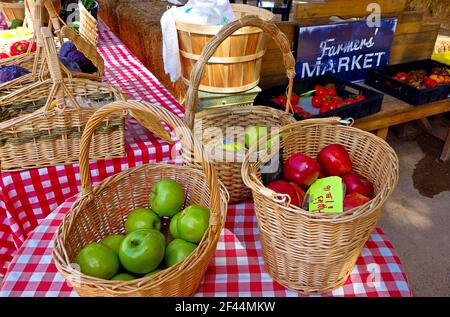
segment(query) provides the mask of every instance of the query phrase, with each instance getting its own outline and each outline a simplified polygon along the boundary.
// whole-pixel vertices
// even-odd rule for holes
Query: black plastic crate
[[[419,89],[407,84],[392,78],[398,72],[407,72],[414,70],[424,70],[430,75],[432,68],[439,68],[450,69],[447,65],[428,59],[427,60],[423,60],[388,66],[367,71],[365,83],[368,85],[413,105],[420,105],[446,99],[450,97],[450,84],[442,85],[432,88]]]
[[[330,83],[334,84],[336,86],[336,90],[338,97],[347,98],[352,95],[361,94],[367,98],[362,101],[340,107],[325,113],[312,115],[311,118],[317,118],[337,116],[344,118],[350,118],[357,119],[376,113],[380,111],[384,95],[356,84],[348,82],[331,75],[325,75],[317,77],[294,82],[293,93],[300,95],[308,91],[313,90],[316,85],[324,85]],[[257,105],[263,105],[277,108],[281,107],[270,100],[274,97],[277,97],[286,93],[287,88],[287,84],[263,90],[256,98],[254,104]],[[296,113],[293,116],[298,120],[302,120],[306,118]]]

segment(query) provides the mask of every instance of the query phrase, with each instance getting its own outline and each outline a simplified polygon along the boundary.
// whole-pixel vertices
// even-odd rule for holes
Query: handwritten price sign
[[[378,27],[374,26],[368,26],[366,20],[314,26],[298,27],[296,34],[296,51],[297,65],[296,63],[297,80],[328,74],[333,74],[346,80],[353,81],[364,79],[365,74],[365,70],[384,66],[388,64],[389,60],[391,47],[397,24],[397,19],[394,18],[390,19],[382,19]]]
[[[339,213],[343,212],[343,186],[342,179],[336,176],[319,179],[312,184],[306,194],[306,201],[308,205],[308,210],[312,212],[335,213]]]

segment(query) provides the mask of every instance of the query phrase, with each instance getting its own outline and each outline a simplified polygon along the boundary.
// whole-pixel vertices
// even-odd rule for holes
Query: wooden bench
[[[450,111],[450,99],[435,102],[418,106],[414,106],[397,99],[389,95],[385,95],[381,111],[373,115],[362,118],[356,121],[354,126],[363,130],[374,132],[381,138],[386,139],[390,127],[400,124],[416,120],[420,120],[427,131],[428,132],[442,139],[444,139],[445,143],[441,157],[442,161],[450,158],[450,131],[444,137],[441,132],[437,135],[426,118],[445,113]]]

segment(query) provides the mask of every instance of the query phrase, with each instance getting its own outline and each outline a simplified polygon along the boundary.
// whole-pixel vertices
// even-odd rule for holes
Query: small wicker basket
[[[255,148],[251,149],[245,158],[242,168],[242,176],[244,181],[252,190],[266,269],[276,281],[289,289],[303,293],[314,294],[328,292],[344,284],[353,268],[364,245],[376,225],[383,205],[393,191],[398,181],[399,165],[398,159],[392,148],[383,140],[372,134],[352,127],[340,125],[339,118],[335,118],[303,120],[279,129],[283,136],[282,141],[274,145],[270,154],[261,155],[255,164],[250,162],[250,158],[255,156]],[[371,201],[361,206],[342,213],[312,213],[291,205],[281,204],[279,195],[264,186],[261,180],[261,167],[278,153],[278,146],[282,149],[284,162],[293,153],[302,153],[314,158],[322,148],[331,143],[339,143],[349,151],[355,171],[366,177],[374,183],[375,195]]]
[[[40,31],[35,32],[27,53],[6,59],[0,61],[0,66],[7,65],[17,65],[29,71],[30,73],[5,83],[0,84],[0,96],[4,96],[29,85],[39,80],[44,80],[49,75],[46,66],[42,35]],[[90,74],[70,71],[61,63],[60,66],[68,78],[83,78],[101,81],[104,74],[104,62],[97,49],[85,40],[77,33],[72,29],[67,26],[61,28],[59,19],[51,1],[45,0],[45,7],[50,15],[54,32],[57,37],[57,46],[63,43],[65,38],[73,43],[79,51],[83,53],[93,64],[98,70],[94,73]],[[30,9],[34,11],[32,20],[35,30],[41,30],[42,26],[41,17],[42,13],[40,0],[29,3]],[[31,45],[36,42],[36,52],[31,52]]]
[[[112,86],[98,82],[79,78],[63,79],[57,52],[52,33],[49,28],[42,28],[43,36],[49,69],[52,78],[32,84],[16,91],[0,99],[0,164],[2,170],[17,170],[29,168],[67,163],[77,161],[79,153],[81,135],[89,118],[97,109],[91,105],[82,107],[78,98],[87,98],[90,102],[105,103],[117,100],[123,100],[127,98]],[[92,158],[101,159],[124,155],[124,116],[118,116],[104,121],[102,127],[97,129],[91,150]]]
[[[246,128],[250,126],[259,125],[267,127],[280,127],[296,121],[288,110],[291,108],[290,101],[295,73],[295,61],[290,49],[290,44],[286,37],[273,22],[263,20],[255,16],[249,15],[224,26],[218,34],[206,45],[200,58],[191,73],[190,84],[186,97],[186,121],[189,127],[193,129],[195,135],[202,138],[204,144],[209,143],[212,137],[207,135],[211,128],[219,128],[224,135],[230,128]],[[286,66],[289,83],[286,112],[263,106],[231,106],[205,110],[194,115],[198,106],[198,88],[207,62],[224,40],[230,35],[241,28],[250,26],[262,29],[267,34],[273,38],[283,54],[284,64]],[[230,202],[237,202],[251,198],[251,190],[242,182],[241,171],[242,161],[216,160],[213,164],[217,171],[220,179],[225,185],[230,195]],[[185,150],[185,160],[188,161],[190,153]],[[194,126],[194,116],[196,120]]]
[[[96,47],[98,40],[98,22],[84,6],[80,1],[79,3],[80,21],[80,25],[79,32],[82,37],[92,45]]]
[[[218,180],[213,168],[206,158],[201,146],[181,120],[164,108],[140,102],[115,102],[104,107],[93,115],[87,125],[81,141],[80,162],[80,169],[82,188],[82,195],[65,217],[56,234],[53,252],[53,258],[59,272],[71,283],[80,296],[190,296],[195,293],[206,271],[214,252],[225,221],[228,197],[225,189]],[[149,204],[148,198],[153,183],[164,178],[174,179],[184,187],[186,194],[185,205],[200,204],[209,208],[211,212],[209,227],[199,245],[190,256],[183,261],[154,275],[125,282],[103,280],[82,274],[73,267],[75,257],[84,245],[97,241],[111,234],[124,234],[124,222],[128,214],[136,208],[141,208]],[[96,188],[92,189],[89,167],[88,153],[89,143],[96,126],[111,114],[118,114],[124,111],[134,117],[150,130],[156,132],[170,142],[170,135],[161,127],[160,119],[176,131],[178,139],[187,139],[182,142],[193,146],[203,170],[185,166],[162,164],[147,164],[118,174],[104,181]]]

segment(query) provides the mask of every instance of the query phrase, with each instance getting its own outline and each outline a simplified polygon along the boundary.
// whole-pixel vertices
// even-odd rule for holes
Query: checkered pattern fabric
[[[2,173],[0,181],[0,278],[5,273],[8,264],[17,250],[25,240],[31,231],[50,213],[67,199],[78,193],[80,188],[79,164],[62,165],[16,172]],[[105,61],[105,80],[121,89],[125,93],[138,100],[144,100],[164,107],[183,117],[183,108],[174,98],[111,31],[100,21],[99,30],[99,42],[98,49]],[[99,182],[107,177],[131,167],[137,166],[145,163],[167,161],[171,159],[172,147],[168,144],[158,139],[132,119],[126,121],[126,157],[92,162],[90,166],[94,182]],[[0,28],[6,25],[0,14]]]
[[[262,255],[255,213],[251,202],[234,205],[230,205],[227,216],[226,226],[220,238],[215,255],[195,296],[270,297],[300,296],[300,294],[288,290],[275,282],[265,270]],[[68,285],[53,263],[51,252],[54,235],[65,214],[75,201],[77,197],[72,197],[48,216],[35,230],[19,250],[17,256],[13,259],[0,290],[0,296],[77,296],[76,292]],[[386,238],[380,229],[375,229],[366,244],[349,278],[343,286],[322,296],[361,296],[366,297],[389,296],[399,297],[412,295],[404,272],[399,259],[392,245]]]

